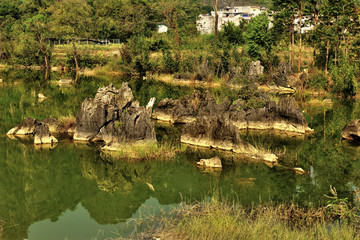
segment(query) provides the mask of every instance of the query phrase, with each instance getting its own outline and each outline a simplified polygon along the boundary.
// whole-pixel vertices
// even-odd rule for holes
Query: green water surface
[[[95,145],[74,143],[70,140],[63,140],[53,149],[35,148],[30,140],[14,140],[6,137],[5,133],[28,116],[40,119],[51,117],[75,116],[82,101],[88,97],[93,97],[99,87],[112,83],[118,88],[123,81],[128,81],[137,99],[144,105],[153,96],[157,97],[157,101],[167,97],[178,98],[192,92],[194,87],[179,87],[157,82],[115,77],[81,77],[76,84],[69,87],[59,87],[56,83],[62,76],[53,72],[46,81],[42,72],[26,70],[8,70],[0,72],[0,78],[4,79],[4,83],[0,83],[0,223],[3,227],[1,239],[27,239],[31,240],[54,239],[106,239],[129,236],[138,226],[134,220],[164,214],[184,201],[201,201],[215,193],[249,206],[263,202],[294,202],[304,206],[324,204],[327,200],[324,194],[329,194],[330,185],[335,187],[341,197],[353,198],[353,191],[360,187],[360,148],[356,145],[341,140],[341,130],[350,119],[360,118],[359,103],[335,101],[333,107],[309,107],[304,109],[309,125],[316,130],[313,135],[301,138],[293,137],[267,132],[242,132],[242,137],[254,145],[281,154],[280,163],[289,168],[300,167],[308,172],[304,175],[298,175],[284,168],[270,167],[261,162],[238,158],[227,153],[187,147],[185,151],[172,160],[164,161],[128,162],[122,161],[113,162],[101,154]],[[179,145],[181,127],[157,123],[156,130],[159,142],[171,142]],[[225,165],[221,171],[205,172],[195,166],[200,158],[211,157],[219,154]],[[218,101],[235,93],[227,88],[211,89]],[[37,93],[43,94],[49,98],[41,103],[37,101]]]

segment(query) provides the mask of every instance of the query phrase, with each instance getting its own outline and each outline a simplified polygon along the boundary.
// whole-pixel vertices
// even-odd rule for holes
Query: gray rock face
[[[204,93],[194,92],[193,94],[177,100],[165,99],[159,102],[154,112],[153,117],[155,119],[176,123],[187,123],[194,122],[197,117],[205,116],[220,115],[228,116],[231,123],[240,129],[273,129],[290,132],[301,133],[311,132],[313,130],[309,128],[306,120],[296,105],[294,98],[282,98],[278,104],[269,100],[265,95],[264,97],[260,96],[257,100],[266,103],[266,106],[258,109],[246,109],[247,103],[243,100],[237,100],[232,103],[229,101],[225,101],[221,104],[216,104],[216,102],[209,92]]]
[[[342,137],[345,139],[353,141],[360,141],[360,119],[353,119],[355,120],[351,120],[342,130]]]
[[[208,91],[204,94],[197,91],[194,91],[193,95],[186,96],[180,99],[176,100],[166,98],[159,102],[153,114],[153,118],[155,119],[172,122],[173,123],[186,123],[191,122],[195,120],[197,116],[211,115],[217,113],[221,112],[225,109],[223,105],[216,104],[215,100]]]
[[[51,144],[51,145],[58,142],[58,141],[55,137],[50,134],[49,126],[43,123],[40,123],[42,124],[36,126],[34,130],[34,144]]]
[[[81,140],[104,141],[109,149],[113,146],[113,149],[117,145],[127,142],[146,141],[156,141],[154,125],[151,121],[150,116],[151,111],[142,106],[140,106],[138,101],[134,101],[134,98],[132,92],[127,83],[123,83],[121,88],[117,89],[110,85],[107,87],[99,89],[94,99],[86,99],[82,104],[80,110],[77,115],[77,124],[74,136],[74,140]]]
[[[8,131],[7,135],[21,136],[22,135],[30,135],[34,136],[34,144],[51,144],[56,143],[59,141],[57,139],[50,134],[49,126],[47,124],[32,118],[28,117],[22,123]]]
[[[248,74],[248,78],[252,81],[256,81],[258,77],[262,74],[263,74],[264,68],[261,64],[260,61],[254,61],[252,62],[251,62],[249,67]]]
[[[181,138],[181,142],[190,144],[195,145],[226,150],[237,152],[246,153],[251,153],[255,151],[254,147],[249,144],[242,141],[238,129],[230,122],[229,118],[223,115],[214,115],[208,116],[198,117],[193,123],[189,123],[184,126],[182,132]]]
[[[272,75],[273,80],[278,86],[289,87],[288,76],[293,73],[293,71],[290,63],[281,63],[279,67],[277,72]]]
[[[277,161],[277,157],[273,154],[262,152],[256,149],[250,144],[241,140],[240,136],[239,131],[230,121],[228,117],[223,115],[211,115],[213,116],[198,117],[195,122],[186,124],[183,128],[181,138],[181,142],[192,145],[206,147],[230,151],[252,157],[261,159],[266,161],[275,162]]]
[[[7,132],[7,135],[33,135],[34,133],[35,127],[41,124],[41,122],[33,118],[27,117],[27,118],[23,120],[23,122],[18,125],[18,126],[11,129]]]

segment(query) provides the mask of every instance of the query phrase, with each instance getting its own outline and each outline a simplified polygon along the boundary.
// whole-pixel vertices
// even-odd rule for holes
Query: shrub
[[[312,71],[309,75],[309,77],[307,83],[307,84],[310,88],[318,90],[326,90],[328,85],[328,80],[326,76],[319,70],[314,70],[316,71]]]
[[[350,64],[346,61],[341,61],[341,65],[340,66],[336,66],[332,68],[331,75],[333,83],[331,86],[331,91],[336,94],[344,98],[347,98],[352,97],[356,94],[355,75],[355,70],[354,66]]]

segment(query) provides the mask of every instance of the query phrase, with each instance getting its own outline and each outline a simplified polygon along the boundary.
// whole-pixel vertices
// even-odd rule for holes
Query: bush
[[[93,68],[97,66],[102,66],[108,63],[108,59],[104,55],[99,53],[95,55],[90,55],[90,54],[86,52],[84,53],[78,53],[77,57],[78,63],[80,68]],[[76,68],[75,60],[73,55],[72,53],[68,53],[66,56],[66,66],[70,68]]]
[[[355,70],[354,66],[350,64],[346,61],[341,61],[341,65],[340,66],[336,66],[332,68],[331,75],[333,82],[331,86],[331,91],[336,94],[344,98],[348,98],[352,97],[356,95],[355,74]]]
[[[318,90],[326,90],[328,85],[328,80],[326,76],[319,70],[314,70],[316,71],[311,72],[308,79],[307,84],[310,88]]]

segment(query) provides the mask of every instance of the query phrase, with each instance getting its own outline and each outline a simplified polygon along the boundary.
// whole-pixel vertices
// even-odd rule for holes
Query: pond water
[[[360,187],[360,147],[341,140],[341,130],[351,119],[360,117],[359,103],[335,101],[332,107],[303,107],[309,126],[315,129],[315,134],[303,138],[286,136],[269,132],[242,132],[243,138],[255,145],[282,154],[280,164],[289,167],[301,167],[310,174],[298,175],[282,168],[272,168],[263,163],[233,157],[227,153],[187,147],[186,151],[177,155],[175,159],[166,161],[127,162],[123,161],[111,162],[99,152],[96,146],[63,140],[53,149],[35,148],[29,139],[17,140],[9,139],[5,134],[9,129],[18,124],[27,116],[41,119],[49,117],[74,116],[85,98],[94,96],[98,88],[112,82],[118,88],[123,81],[128,81],[136,97],[144,105],[153,95],[159,100],[167,97],[178,98],[192,92],[195,88],[172,86],[163,83],[116,77],[81,77],[75,85],[68,87],[60,87],[54,83],[62,76],[53,72],[46,81],[42,72],[26,70],[2,70],[0,76],[5,81],[0,84],[0,225],[4,226],[0,239],[27,239],[32,240],[55,239],[105,239],[128,236],[138,226],[134,220],[162,214],[177,206],[184,201],[201,201],[214,194],[219,194],[224,197],[249,205],[264,202],[293,202],[305,206],[324,204],[328,200],[323,194],[329,194],[330,185],[336,188],[340,196],[352,199],[354,190]],[[156,123],[156,131],[159,142],[169,142],[179,144],[181,126]],[[221,171],[205,172],[196,167],[195,162],[204,157],[211,157],[219,154],[226,164]],[[237,94],[225,88],[211,90],[219,102],[226,96]],[[49,98],[40,103],[37,99],[37,93],[42,93]]]

